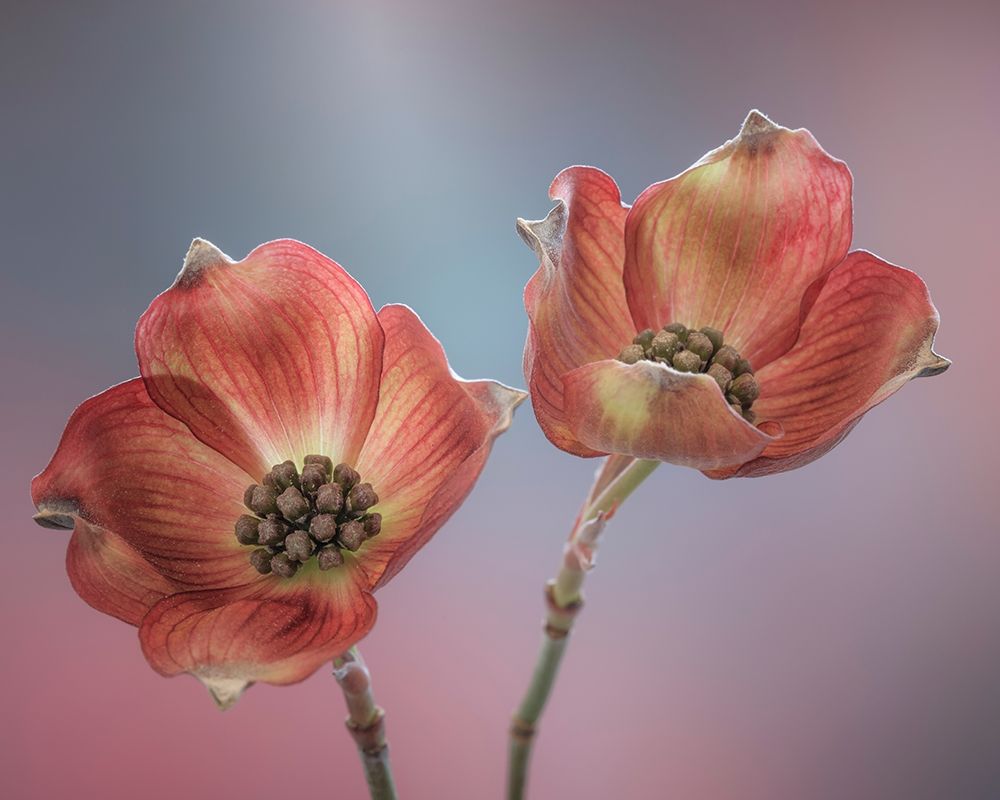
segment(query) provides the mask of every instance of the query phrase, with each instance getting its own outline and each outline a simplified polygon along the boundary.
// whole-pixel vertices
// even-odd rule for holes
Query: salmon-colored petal
[[[234,526],[243,509],[242,493],[252,481],[244,471],[193,437],[187,428],[152,402],[141,379],[136,377],[85,401],[72,415],[50,464],[32,481],[32,498],[39,512],[35,520],[50,527],[71,527],[79,517],[120,537],[140,553],[166,578],[189,587],[221,586],[252,579],[258,574],[250,568],[246,551],[235,539]]]
[[[84,519],[77,517],[67,552],[66,564],[71,584],[82,599],[97,610],[137,626],[150,608],[164,597],[177,590],[177,586],[162,575],[136,550],[112,532],[90,524]]]
[[[566,391],[566,410],[575,434],[583,443],[595,450],[663,461],[703,469],[712,469],[741,464],[761,453],[779,432],[776,427],[764,425],[768,432],[749,424],[727,404],[716,381],[706,374],[680,373],[662,364],[646,361],[630,365],[614,360],[605,360],[581,367],[564,376]]]
[[[446,521],[470,492],[483,467],[494,439],[510,426],[514,408],[526,397],[524,393],[490,380],[464,381],[450,370],[442,347],[412,310],[402,305],[387,305],[378,313],[386,338],[379,408],[357,466],[361,476],[373,485],[381,500],[372,510],[383,515],[382,531],[358,550],[359,561],[369,575],[373,587],[384,584],[397,573]]]
[[[164,598],[147,613],[140,628],[140,643],[151,666],[166,677],[188,672],[201,680],[222,707],[231,705],[247,685],[257,681],[283,685],[303,680],[324,664],[357,643],[373,626],[377,611],[375,599],[363,588],[362,572],[349,564],[320,573],[313,562],[292,579],[269,578],[255,584],[218,591],[187,592]]]
[[[657,328],[672,321],[695,327],[708,325],[723,331],[727,341],[759,368],[788,350],[796,340],[801,319],[813,299],[805,290],[841,262],[848,252],[852,235],[851,176],[846,165],[825,153],[808,131],[778,127],[757,112],[750,113],[739,135],[675,178],[651,186],[642,193],[628,215],[625,228],[626,250],[624,281],[628,300],[637,328]]]
[[[524,370],[537,420],[549,439],[560,448],[581,456],[599,455],[574,438],[564,412],[562,375],[577,367],[616,355],[635,335],[622,284],[626,206],[622,206],[619,189],[612,178],[596,168],[576,166],[562,171],[553,182],[549,196],[559,203],[544,220],[533,222],[518,220],[518,232],[537,254],[541,265],[525,288],[524,300],[529,320],[529,330],[524,353]]]
[[[824,454],[839,442],[869,409],[880,403],[912,378],[940,374],[951,363],[933,352],[932,347],[939,319],[924,282],[914,273],[889,264],[868,252],[856,251],[831,273],[803,325],[799,341],[785,356],[757,372],[762,392],[753,409],[782,423],[785,437],[769,445],[760,456],[734,473],[743,476],[767,475],[803,466]],[[725,473],[711,477],[729,477]]]
[[[335,262],[300,242],[280,240],[261,245],[240,262],[234,262],[209,243],[196,239],[173,286],[154,300],[137,325],[136,344],[140,370],[152,398],[166,412],[186,423],[197,437],[244,468],[259,481],[271,466],[290,458],[298,464],[305,455],[317,453],[353,464],[366,435],[377,405],[383,335],[373,309],[362,287]]]

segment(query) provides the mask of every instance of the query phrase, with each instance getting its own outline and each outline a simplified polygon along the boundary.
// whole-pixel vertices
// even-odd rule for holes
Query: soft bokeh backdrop
[[[661,468],[613,522],[540,739],[532,783],[535,798],[675,798],[686,800],[988,800],[1000,796],[1000,571],[996,338],[1000,40],[1000,8],[994,2],[746,2],[690,4],[590,0],[258,3],[4,2],[0,14],[0,224],[4,534],[0,567],[0,795],[6,798],[363,797],[360,769],[341,724],[343,699],[325,671],[293,688],[256,687],[224,715],[191,678],[161,679],[144,664],[133,630],[78,601],[63,571],[66,535],[33,527],[27,482],[50,456],[69,412],[83,398],[136,373],[131,328],[151,298],[171,282],[192,236],[206,236],[236,258],[270,237],[299,237],[346,264],[379,303],[403,300],[419,311],[465,377],[493,376],[519,386],[525,319],[519,294],[537,263],[513,233],[513,217],[545,215],[549,180],[563,165],[591,162],[613,173],[628,199],[731,136],[754,105],[786,125],[807,127],[856,173],[856,243],[923,274],[944,317],[937,348],[957,363],[944,377],[914,382],[874,412],[829,457],[777,478],[716,483],[683,468]],[[363,647],[386,707],[398,781],[407,798],[499,798],[508,716],[525,683],[540,635],[541,590],[595,466],[554,450],[524,407],[462,511],[381,595],[381,619]]]

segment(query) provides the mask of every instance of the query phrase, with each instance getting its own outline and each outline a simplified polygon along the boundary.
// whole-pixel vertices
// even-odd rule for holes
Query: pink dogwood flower
[[[338,264],[304,244],[286,239],[263,244],[237,263],[209,243],[196,238],[174,285],[155,299],[138,323],[135,340],[141,376],[113,387],[83,403],[72,415],[50,465],[31,483],[37,521],[46,527],[73,528],[66,565],[73,587],[89,605],[138,627],[142,650],[152,667],[165,676],[188,673],[200,678],[221,705],[231,704],[252,681],[282,684],[298,682],[360,640],[375,624],[377,605],[372,593],[392,579],[461,504],[481,472],[495,437],[506,429],[523,394],[493,381],[464,381],[450,371],[442,348],[410,308],[389,304],[376,313],[362,287]]]
[[[529,328],[523,362],[535,413],[548,439],[565,451],[584,457],[617,454],[690,466],[717,478],[766,475],[799,467],[823,455],[844,438],[865,413],[913,378],[941,374],[951,363],[932,350],[939,317],[919,276],[862,250],[852,250],[852,178],[846,164],[827,155],[808,131],[782,128],[754,110],[738,135],[679,175],[646,188],[631,208],[623,204],[614,179],[596,168],[576,166],[563,171],[553,181],[549,195],[559,203],[541,222],[518,221],[518,231],[539,257],[540,267],[524,289]]]

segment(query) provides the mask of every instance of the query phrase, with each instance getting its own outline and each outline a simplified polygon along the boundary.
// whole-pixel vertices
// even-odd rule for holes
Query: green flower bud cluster
[[[295,575],[302,565],[315,555],[320,569],[327,570],[344,564],[343,550],[356,551],[366,540],[380,533],[382,519],[380,513],[369,513],[368,509],[378,503],[378,497],[370,483],[362,482],[359,473],[347,464],[334,465],[327,456],[306,455],[301,473],[290,460],[273,467],[260,484],[249,485],[244,495],[244,504],[253,514],[242,514],[235,524],[236,539],[243,545],[256,547],[250,555],[250,562],[258,572],[287,578]]]
[[[759,387],[751,364],[733,347],[725,344],[723,332],[707,326],[694,331],[677,322],[666,325],[660,330],[645,329],[636,335],[631,344],[622,349],[617,359],[626,364],[634,364],[644,360],[664,364],[680,372],[704,373],[715,379],[730,406],[752,425],[757,417],[750,408],[759,395]]]

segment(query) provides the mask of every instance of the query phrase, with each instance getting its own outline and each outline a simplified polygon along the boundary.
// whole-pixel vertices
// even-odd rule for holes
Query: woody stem
[[[532,744],[537,724],[552,691],[575,617],[583,605],[582,586],[587,572],[592,565],[599,537],[607,521],[617,509],[661,462],[615,456],[609,456],[598,474],[565,546],[563,560],[556,578],[547,583],[545,592],[548,607],[542,644],[529,686],[513,718],[509,741],[507,794],[508,800],[524,799]]]
[[[371,676],[358,650],[353,648],[333,661],[333,673],[344,694],[348,712],[345,724],[357,746],[365,772],[371,800],[396,800],[397,796],[390,765],[388,745],[385,735],[385,711],[376,705],[371,688]]]

